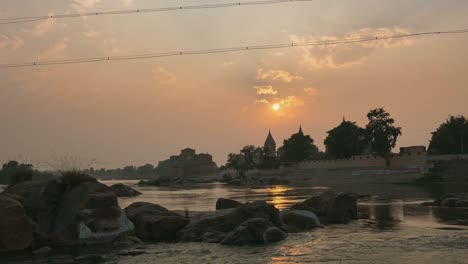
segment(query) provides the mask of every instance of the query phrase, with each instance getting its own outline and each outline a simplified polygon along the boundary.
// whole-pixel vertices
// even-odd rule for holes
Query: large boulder
[[[320,222],[317,216],[313,212],[305,210],[290,209],[290,210],[281,211],[280,215],[283,221],[287,226],[289,230],[296,231],[313,229],[321,226]]]
[[[142,194],[140,193],[142,192],[137,191],[134,189],[128,186],[121,183],[117,184],[115,184],[110,187],[112,191],[116,194],[117,197],[134,197]]]
[[[268,227],[263,234],[263,237],[264,243],[275,243],[283,240],[286,239],[288,235],[278,227]]]
[[[273,224],[267,220],[263,218],[251,218],[242,223],[238,226],[232,231],[227,234],[221,242],[221,244],[226,245],[237,245],[260,244],[269,243],[273,242],[277,242],[287,237],[284,232],[273,226]]]
[[[27,182],[17,184],[7,189],[5,193],[14,197],[23,204],[29,217],[37,224],[39,237],[48,245],[74,245],[83,244],[106,243],[115,238],[125,235],[133,230],[133,225],[118,206],[117,198],[110,188],[91,177],[78,173],[71,173],[62,177],[48,181],[31,183]]]
[[[188,241],[221,242],[227,234],[235,229],[242,223],[253,218],[261,218],[267,220],[275,226],[283,226],[278,210],[274,206],[262,201],[257,201],[244,204],[236,208],[220,210],[213,212],[199,214],[193,217],[188,225],[181,230],[179,235],[182,240]]]
[[[34,235],[34,228],[33,224],[28,217],[21,203],[14,199],[4,194],[0,194],[0,252],[16,251],[26,249],[33,243]]]
[[[143,240],[156,242],[159,241],[171,242],[177,240],[178,231],[189,223],[190,220],[159,205],[143,202],[136,202],[124,209],[128,217],[135,225],[135,230],[137,237]]]
[[[357,207],[357,198],[353,195],[346,193],[332,191],[328,191],[313,196],[303,202],[296,204],[292,206],[293,209],[310,211],[316,214],[319,218],[321,222],[326,224],[345,223],[358,218]]]
[[[216,210],[228,209],[232,208],[236,208],[242,205],[242,203],[235,200],[222,198],[218,198],[216,204]]]

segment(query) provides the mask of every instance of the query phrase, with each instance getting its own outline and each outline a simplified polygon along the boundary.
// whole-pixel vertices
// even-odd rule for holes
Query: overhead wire
[[[31,16],[18,17],[6,18],[0,18],[0,25],[17,24],[51,19],[55,19],[74,18],[95,16],[116,15],[138,14],[145,13],[151,13],[184,10],[211,9],[220,8],[224,8],[240,6],[268,5],[273,4],[279,4],[291,2],[310,2],[315,0],[262,0],[260,1],[234,2],[213,4],[192,5],[182,6],[177,6],[153,8],[137,9],[120,10],[106,11],[102,11],[79,13],[75,13],[51,15]]]
[[[85,58],[72,59],[54,60],[35,61],[18,63],[0,64],[0,69],[5,68],[13,68],[37,66],[74,64],[91,63],[106,61],[112,61],[135,60],[176,56],[208,54],[233,52],[240,51],[259,50],[296,47],[348,44],[395,39],[421,36],[426,35],[457,34],[463,34],[468,33],[468,29],[458,29],[460,30],[438,31],[421,32],[404,34],[381,36],[364,37],[356,38],[348,38],[333,40],[327,40],[285,43],[275,44],[257,45],[234,47],[192,50],[167,52],[150,53],[114,56],[108,56]]]

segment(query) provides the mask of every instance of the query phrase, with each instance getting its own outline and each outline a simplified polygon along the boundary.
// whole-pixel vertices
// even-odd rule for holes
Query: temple
[[[276,157],[276,143],[271,134],[271,131],[269,131],[268,135],[265,141],[264,146],[265,155],[271,157]]]

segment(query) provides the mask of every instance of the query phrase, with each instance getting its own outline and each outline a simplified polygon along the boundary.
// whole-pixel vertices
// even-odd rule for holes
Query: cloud
[[[294,75],[288,72],[289,71],[279,70],[273,70],[265,71],[261,68],[257,70],[257,74],[256,78],[259,80],[267,80],[265,79],[279,80],[290,83],[291,82],[296,80],[300,80],[303,78],[300,76]]]
[[[318,91],[317,90],[316,88],[311,87],[307,87],[302,90],[304,91],[306,95],[310,95],[311,96],[316,95]]]
[[[373,52],[378,48],[392,48],[409,46],[413,45],[413,41],[407,38],[400,38],[396,39],[392,39],[364,42],[349,44],[339,44],[325,45],[310,47],[304,46],[300,48],[302,59],[304,63],[313,69],[330,68],[334,69],[338,68],[347,67],[360,64]],[[348,33],[343,36],[326,36],[314,37],[316,36],[301,37],[294,35],[290,36],[291,41],[296,42],[334,41],[335,40],[360,38],[380,36],[386,36],[411,33],[406,29],[396,27],[394,28],[380,28],[374,29],[368,28],[364,28],[357,31]]]
[[[50,18],[48,19],[43,21],[36,24],[32,29],[26,31],[29,33],[35,36],[42,36],[49,32],[56,24],[56,19],[52,19]],[[51,15],[53,14],[48,14]]]
[[[88,30],[90,31],[81,32],[81,35],[85,37],[90,38],[96,37],[99,33],[93,30]]]
[[[258,99],[254,101],[257,103],[269,104],[270,102],[266,99]]]
[[[257,96],[258,95],[275,95],[279,92],[275,90],[274,90],[272,86],[270,85],[263,85],[259,86],[255,86]]]
[[[224,67],[229,67],[233,65],[234,63],[231,61],[227,61],[223,62],[223,64]]]
[[[256,103],[267,104],[278,104],[282,107],[294,107],[301,106],[305,104],[304,100],[297,96],[291,95],[283,98],[276,98],[269,100],[264,98],[262,99],[256,99],[255,101]]]
[[[158,67],[153,67],[152,72],[156,80],[161,84],[167,84],[172,83],[176,81],[176,76],[175,74],[160,66]]]
[[[134,2],[134,0],[121,0],[123,5],[126,7],[132,6]]]
[[[38,55],[38,58],[42,60],[49,59],[53,59],[62,58],[68,46],[68,42],[69,42],[67,38],[63,38],[63,39],[53,45]]]
[[[13,51],[22,48],[24,45],[24,41],[19,37],[15,35],[10,37],[6,35],[0,34],[0,50],[7,51]]]
[[[73,8],[74,9],[78,12],[81,13],[85,12],[91,9],[95,9],[101,2],[101,0],[73,0],[72,4],[71,4]]]
[[[296,96],[287,96],[287,97],[274,101],[282,106],[287,107],[295,107],[304,105],[304,101],[300,98]]]

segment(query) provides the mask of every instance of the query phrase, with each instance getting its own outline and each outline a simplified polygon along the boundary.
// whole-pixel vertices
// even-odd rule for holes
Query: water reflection
[[[186,208],[191,211],[203,211],[214,210],[216,200],[221,197],[233,199],[243,202],[258,200],[264,200],[273,204],[280,210],[288,208],[293,204],[302,201],[310,196],[327,188],[318,186],[279,186],[252,188],[238,187],[221,184],[202,184],[186,186],[168,187],[141,187],[137,185],[137,181],[126,181],[126,183],[143,193],[141,196],[119,200],[122,207],[125,207],[136,201],[145,201],[162,205],[172,210],[182,210]],[[367,219],[366,225],[378,231],[396,230],[409,227],[427,227],[432,228],[445,226],[449,224],[468,225],[468,209],[442,208],[435,208],[420,206],[420,202],[430,200],[431,193],[416,189],[412,186],[401,187],[393,185],[380,186],[376,188],[382,193],[359,205],[360,219]],[[105,184],[110,185],[116,182],[106,181]],[[370,186],[363,186],[363,190],[369,190]],[[336,186],[332,189],[342,190]],[[444,189],[451,189],[446,186]]]

